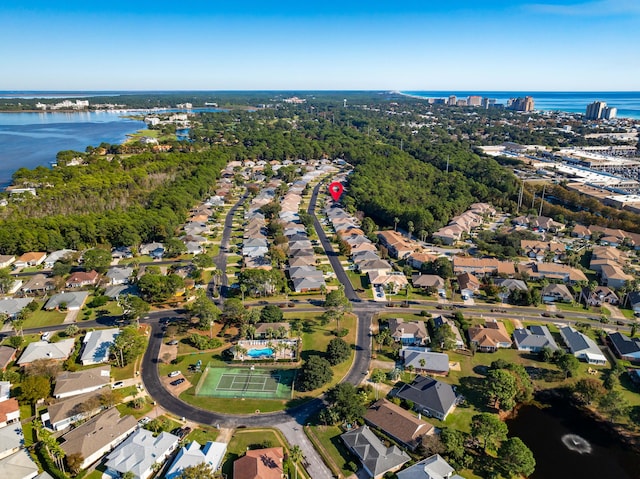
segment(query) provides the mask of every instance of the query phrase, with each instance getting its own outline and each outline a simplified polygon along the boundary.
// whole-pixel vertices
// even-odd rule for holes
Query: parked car
[[[112,389],[115,389],[120,388],[124,386],[124,382],[122,381],[118,381],[114,383],[113,382]]]
[[[147,416],[141,418],[138,422],[139,425],[143,426],[151,422],[151,418]]]
[[[167,344],[171,346],[178,345],[179,341],[174,339],[174,340],[169,341]]]
[[[181,374],[181,372],[179,371],[173,371],[168,374],[168,377],[173,378],[171,377],[175,377]]]
[[[171,382],[170,383],[171,386],[176,386],[181,384],[186,381],[185,380],[184,378],[180,378],[180,379],[175,380]]]
[[[42,334],[41,339],[42,341],[46,341],[48,342],[52,335],[52,332],[46,332]]]

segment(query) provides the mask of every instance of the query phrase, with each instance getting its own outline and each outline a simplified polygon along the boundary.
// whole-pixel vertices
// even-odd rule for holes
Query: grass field
[[[23,329],[27,329],[51,326],[62,324],[66,316],[66,313],[53,310],[51,311],[47,311],[40,309],[29,315],[22,325]]]

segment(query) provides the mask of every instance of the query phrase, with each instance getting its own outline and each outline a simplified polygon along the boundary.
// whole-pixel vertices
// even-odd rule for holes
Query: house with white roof
[[[438,454],[436,454],[420,461],[404,470],[397,472],[398,479],[464,479],[464,478],[454,473],[454,469]]]
[[[174,479],[180,476],[184,468],[204,463],[208,464],[214,473],[219,468],[226,453],[227,447],[227,443],[209,441],[202,447],[198,442],[194,441],[180,449],[171,465],[165,475],[165,479]]]
[[[83,365],[87,365],[103,363],[107,362],[109,358],[109,351],[120,331],[118,328],[110,328],[112,329],[90,331],[85,336],[83,340],[83,349],[80,360]]]
[[[127,472],[132,472],[134,479],[146,479],[152,475],[156,464],[162,464],[177,447],[179,443],[179,437],[163,431],[155,438],[152,432],[145,429],[138,429],[107,456],[105,464],[107,473],[115,477],[119,477]]]
[[[14,318],[33,300],[30,298],[2,298],[0,301],[0,314],[4,314],[9,318]]]
[[[0,469],[4,478],[29,479],[36,478],[38,475],[38,467],[29,454],[26,449],[19,449],[17,452],[1,459],[0,460]]]
[[[74,338],[68,338],[54,343],[50,343],[45,341],[38,341],[30,343],[26,348],[16,363],[20,366],[26,365],[40,359],[47,359],[63,361],[69,357],[74,348],[75,342]]]
[[[71,254],[75,253],[77,251],[70,249],[60,249],[62,250],[55,251],[49,254],[44,260],[44,265],[45,269],[52,269],[56,262],[62,259]]]
[[[607,361],[606,357],[591,338],[570,326],[560,327],[560,334],[572,354],[579,359],[585,360],[587,363],[597,365],[606,365]]]

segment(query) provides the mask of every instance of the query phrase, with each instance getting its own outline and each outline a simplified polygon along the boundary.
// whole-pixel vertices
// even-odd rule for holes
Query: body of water
[[[562,111],[572,113],[585,113],[587,105],[595,101],[605,101],[608,106],[618,108],[618,118],[629,118],[640,119],[640,92],[514,92],[492,91],[403,91],[404,94],[428,98],[447,98],[453,94],[461,100],[473,95],[496,99],[498,103],[506,104],[510,98],[532,96],[535,103],[535,109],[541,111]]]
[[[518,411],[517,417],[507,422],[510,435],[520,437],[532,451],[537,463],[535,472],[529,479],[558,479],[565,478],[598,479],[609,478],[614,479],[640,479],[640,454],[631,451],[609,430],[561,400],[554,400],[549,406],[542,409],[535,406],[525,406]]]
[[[14,172],[21,167],[34,168],[41,165],[48,166],[55,161],[58,152],[64,150],[85,151],[87,146],[97,146],[102,142],[117,144],[124,142],[129,134],[147,127],[144,122],[123,117],[123,113],[107,112],[75,112],[71,113],[57,112],[25,112],[23,113],[0,113],[0,186],[9,185]]]
[[[146,124],[142,121],[126,118],[127,115],[140,114],[140,111],[119,112],[109,111],[89,111],[87,112],[32,112],[0,113],[0,188],[9,185],[14,172],[21,167],[32,168],[39,166],[48,166],[55,161],[58,152],[64,150],[85,151],[87,146],[97,146],[102,143],[119,144],[127,140],[127,135],[146,128]],[[191,112],[219,112],[224,110],[213,108],[194,108]],[[181,112],[186,110],[169,109],[153,111],[149,114],[158,113]],[[182,130],[177,139],[188,139],[188,130]]]

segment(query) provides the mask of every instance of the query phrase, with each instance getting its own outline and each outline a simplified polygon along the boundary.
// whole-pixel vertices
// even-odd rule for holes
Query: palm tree
[[[398,217],[394,217],[394,231],[397,231],[397,224],[399,223],[399,219]]]
[[[304,458],[301,448],[297,445],[295,445],[290,449],[289,454],[290,460],[294,463],[295,473],[295,479],[297,479],[298,469],[298,462]]]
[[[247,292],[247,287],[245,284],[241,284],[239,289],[240,289],[242,296],[242,303],[244,307],[245,296],[246,290]]]
[[[426,240],[427,232],[426,230],[420,230],[419,234],[422,242],[424,242]]]
[[[414,223],[413,221],[408,221],[407,225],[408,233],[410,239],[415,228]]]

